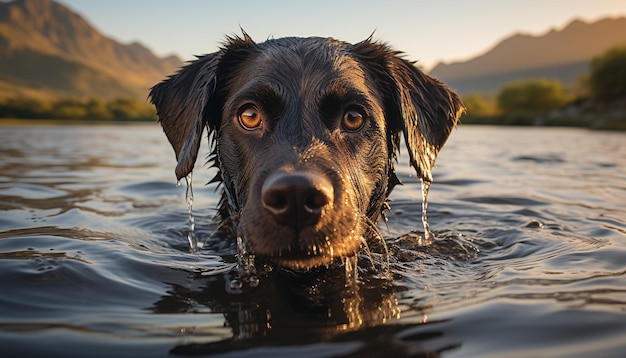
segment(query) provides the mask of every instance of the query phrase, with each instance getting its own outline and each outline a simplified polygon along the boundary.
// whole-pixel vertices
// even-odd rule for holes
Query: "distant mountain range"
[[[591,59],[616,46],[626,46],[626,18],[606,18],[589,24],[576,19],[560,31],[553,30],[541,36],[534,36],[522,34],[516,34],[505,39],[483,54],[466,61],[447,64],[442,62],[431,69],[430,74],[446,82],[461,93],[477,92],[482,93],[494,93],[510,81],[541,77],[559,80],[567,86],[574,86],[580,77],[588,73]]]
[[[17,0],[8,3],[0,2],[0,96],[24,96],[40,98],[76,97],[83,98],[97,97],[107,99],[128,96],[145,99],[149,88],[181,65],[182,61],[175,56],[160,58],[139,43],[123,44],[102,35],[83,18],[66,6],[50,0]]]
[[[181,60],[175,56],[159,58],[140,43],[122,44],[101,34],[79,15],[66,6],[51,0],[17,0],[9,2],[0,2],[0,97],[21,96],[44,98],[74,97],[85,98],[96,97],[106,99],[127,96],[145,99],[149,88],[182,65]],[[557,79],[570,87],[589,70],[589,63],[592,58],[617,45],[626,45],[626,18],[600,20],[590,24],[576,20],[560,31],[553,30],[541,36],[516,34],[503,40],[484,54],[463,62],[437,64],[429,73],[447,82],[463,94],[472,92],[495,93],[505,84],[514,80],[541,77]]]

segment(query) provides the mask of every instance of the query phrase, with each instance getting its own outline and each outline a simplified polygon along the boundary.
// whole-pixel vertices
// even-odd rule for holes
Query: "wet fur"
[[[193,170],[204,128],[210,133],[212,164],[220,170],[214,180],[224,185],[218,220],[247,241],[254,253],[289,268],[304,269],[328,264],[335,259],[352,255],[374,235],[376,221],[384,214],[388,195],[399,181],[393,168],[400,148],[400,137],[403,132],[412,165],[421,179],[432,181],[432,170],[436,157],[464,109],[459,97],[441,82],[428,76],[387,46],[368,39],[355,45],[328,38],[280,38],[257,44],[245,32],[243,37],[230,37],[219,51],[198,58],[175,74],[152,88],[150,97],[164,131],[174,149],[178,163],[174,172],[179,180]],[[319,219],[314,225],[298,228],[278,224],[262,205],[262,188],[267,178],[277,172],[281,173],[304,172],[319,175],[333,187],[332,202],[325,206]],[[262,130],[245,131],[236,119],[241,106],[251,102],[258,106],[264,118]],[[349,106],[357,106],[366,113],[366,125],[356,133],[345,131],[338,123]]]

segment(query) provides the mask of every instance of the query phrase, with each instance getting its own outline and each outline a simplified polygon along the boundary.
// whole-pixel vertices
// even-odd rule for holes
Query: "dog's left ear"
[[[165,133],[175,152],[178,163],[175,170],[176,176],[179,180],[189,174],[193,169],[201,142],[201,137],[207,123],[205,116],[205,108],[216,87],[216,73],[222,52],[217,52],[199,58],[181,69],[178,73],[159,83],[152,88],[149,95],[151,101],[156,107],[158,119]]]
[[[371,42],[369,39],[356,45],[353,51],[357,53],[366,66],[370,68],[383,97],[392,152],[399,151],[400,132],[403,132],[410,159],[410,163],[416,170],[419,177],[426,181],[432,182],[432,171],[437,155],[449,136],[451,131],[456,125],[465,108],[459,96],[442,82],[425,74],[412,63],[400,57],[399,53],[382,44]]]
[[[219,51],[199,57],[182,68],[175,74],[154,86],[149,93],[149,98],[156,108],[158,120],[162,127],[175,152],[178,163],[175,170],[175,174],[179,180],[192,172],[197,156],[201,141],[202,133],[206,127],[210,133],[218,130],[220,123],[220,115],[214,111],[209,110],[210,103],[220,102],[216,99],[221,87],[225,86],[231,73],[236,71],[236,66],[249,55],[249,51],[256,44],[244,31],[242,36],[227,37],[227,41]],[[217,108],[219,113],[222,108]]]

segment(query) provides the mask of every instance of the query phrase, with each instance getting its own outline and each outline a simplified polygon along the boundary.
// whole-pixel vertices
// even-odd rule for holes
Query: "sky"
[[[439,0],[435,1],[409,0],[313,0],[308,1],[286,0],[236,0],[109,0],[105,1],[83,0],[59,0],[85,18],[104,35],[124,43],[138,41],[160,56],[174,54],[185,60],[192,60],[194,56],[216,51],[226,35],[239,34],[242,27],[257,43],[272,37],[298,36],[302,37],[315,36],[331,37],[350,42],[358,42],[374,34],[374,39],[388,43],[427,70],[442,61],[447,63],[465,60],[487,51],[503,39],[515,33],[541,35],[553,29],[561,29],[574,19],[590,22],[606,17],[626,17],[626,0]]]

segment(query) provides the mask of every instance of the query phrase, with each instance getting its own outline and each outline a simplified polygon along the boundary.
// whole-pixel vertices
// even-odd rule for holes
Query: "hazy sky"
[[[263,1],[259,0],[214,1],[202,0],[60,0],[83,16],[102,33],[124,43],[139,41],[160,56],[174,53],[186,61],[198,55],[215,51],[226,34],[238,34],[241,26],[259,43],[269,37],[300,36],[326,36],[357,43],[374,32],[374,38],[387,42],[397,49],[405,52],[408,58],[419,61],[420,65],[428,69],[440,61],[448,62],[465,59],[486,51],[499,41],[515,32],[539,35],[553,29],[561,29],[574,18],[591,21],[608,16],[626,16],[626,0],[445,0],[431,1],[387,0],[383,1],[361,0],[312,0],[308,1],[282,0]]]

